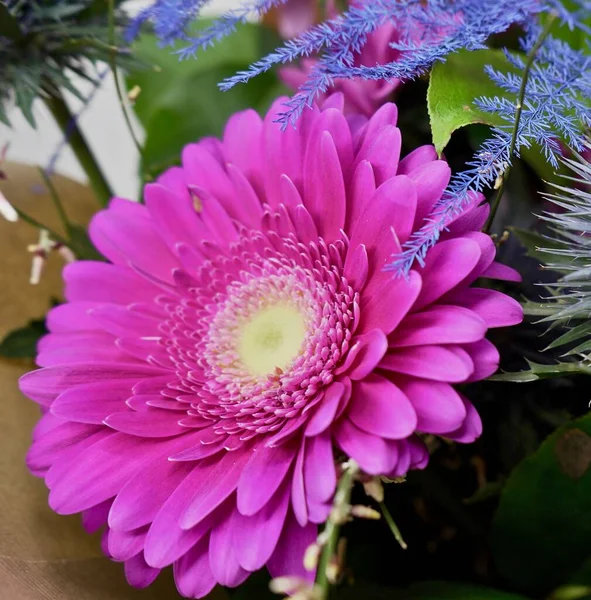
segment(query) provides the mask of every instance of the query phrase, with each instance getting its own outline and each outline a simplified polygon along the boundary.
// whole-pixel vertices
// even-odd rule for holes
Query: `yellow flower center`
[[[283,370],[290,365],[300,352],[306,336],[306,322],[301,312],[295,307],[289,304],[281,303],[265,307],[254,313],[248,321],[241,328],[238,350],[241,361],[251,375],[256,376],[271,374],[278,368]]]

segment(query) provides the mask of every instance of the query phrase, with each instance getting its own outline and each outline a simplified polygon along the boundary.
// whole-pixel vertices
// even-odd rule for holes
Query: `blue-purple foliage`
[[[434,63],[461,49],[475,50],[485,48],[490,35],[506,31],[512,24],[520,24],[527,33],[522,45],[525,53],[531,50],[540,33],[540,13],[553,14],[571,29],[578,27],[588,34],[591,30],[583,21],[591,14],[591,0],[569,0],[569,11],[560,0],[365,0],[354,3],[339,16],[314,27],[220,84],[221,89],[226,90],[274,67],[314,55],[319,59],[309,73],[308,80],[289,101],[278,120],[284,127],[295,122],[303,110],[312,104],[319,93],[327,92],[336,79],[412,79],[428,71]],[[560,148],[557,141],[558,135],[575,149],[580,149],[584,127],[591,127],[591,74],[589,56],[549,36],[537,53],[528,82],[515,144],[515,154],[534,143],[541,145],[549,162],[556,167]],[[508,125],[495,128],[492,137],[484,143],[465,171],[455,175],[448,189],[420,230],[407,242],[402,255],[396,258],[390,267],[398,273],[406,273],[415,261],[422,261],[428,249],[435,243],[449,218],[463,209],[472,191],[481,191],[492,186],[511,163],[511,139],[516,116],[516,105],[504,97],[479,98],[477,104],[482,110],[499,114]],[[249,0],[241,7],[227,13],[205,30],[192,34],[187,29],[188,22],[208,0],[175,2],[160,0],[140,18],[154,20],[157,35],[166,44],[176,38],[185,42],[179,56],[186,58],[231,33],[252,14],[262,14],[286,0]],[[401,51],[400,58],[388,64],[361,66],[355,64],[355,58],[366,42],[369,34],[388,22],[395,23],[400,39],[391,46]],[[521,56],[507,55],[520,74],[502,73],[489,68],[488,74],[502,90],[514,96],[520,87],[525,64]]]

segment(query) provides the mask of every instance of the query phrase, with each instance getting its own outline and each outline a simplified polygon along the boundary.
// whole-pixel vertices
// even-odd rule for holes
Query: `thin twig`
[[[402,549],[406,550],[408,547],[402,536],[402,535],[392,516],[384,502],[383,501],[379,503],[380,509],[397,542],[398,542]]]
[[[115,33],[114,0],[108,0],[109,4],[109,12],[108,16],[109,34],[110,58],[110,65],[115,85],[117,95],[128,130],[135,146],[141,156],[143,153],[143,149],[133,129],[123,96],[119,79],[117,67],[117,53],[118,49],[115,44]]]

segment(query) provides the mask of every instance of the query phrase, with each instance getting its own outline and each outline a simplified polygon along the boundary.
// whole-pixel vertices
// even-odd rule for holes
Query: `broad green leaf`
[[[44,319],[30,321],[27,326],[15,330],[9,333],[0,343],[0,356],[7,358],[34,358],[36,354],[36,346],[39,339],[47,333]]]
[[[583,374],[587,375],[591,375],[591,364],[583,361],[579,362],[558,363],[551,365],[545,365],[527,361],[530,369],[512,373],[504,373],[493,375],[486,380],[491,381],[521,383],[525,383],[550,378],[564,377]]]
[[[474,104],[475,99],[482,96],[492,97],[506,95],[502,90],[495,85],[484,71],[485,65],[490,65],[497,69],[505,71],[515,71],[501,50],[486,49],[472,52],[462,51],[452,54],[443,63],[437,62],[431,70],[427,100],[433,140],[436,150],[440,154],[448,143],[454,131],[469,124],[480,123],[491,125],[501,125],[505,123],[499,116],[479,110]]]
[[[246,25],[217,45],[215,52],[204,52],[195,59],[181,61],[167,48],[160,48],[153,36],[143,36],[135,46],[136,56],[152,68],[130,71],[127,81],[129,89],[138,86],[141,91],[133,109],[147,131],[143,163],[143,172],[153,177],[170,165],[178,163],[181,148],[188,143],[210,135],[218,136],[222,133],[224,125],[232,113],[251,107],[260,111],[265,110],[273,99],[284,91],[274,74],[268,73],[244,85],[239,85],[227,92],[220,92],[217,84],[223,79],[246,67],[259,57],[260,28],[255,25]]]
[[[511,65],[502,51],[495,49],[471,51],[463,50],[450,55],[444,63],[436,62],[431,71],[427,99],[433,143],[440,155],[448,143],[454,131],[471,124],[482,124],[490,126],[508,125],[506,121],[496,114],[479,110],[473,102],[479,97],[504,97],[515,101],[516,98],[500,88],[489,78],[484,69],[487,64],[502,72],[516,72],[516,68]],[[520,155],[533,169],[539,177],[546,181],[557,181],[557,176],[553,167],[548,163],[539,147],[534,145],[530,148],[521,148]],[[561,166],[559,172],[565,171]]]
[[[492,530],[492,544],[496,565],[502,576],[514,587],[536,596],[541,596],[565,582],[579,570],[585,561],[591,557],[591,512],[588,507],[591,493],[591,413],[560,428],[546,440],[534,454],[521,462],[510,476],[504,488]]]

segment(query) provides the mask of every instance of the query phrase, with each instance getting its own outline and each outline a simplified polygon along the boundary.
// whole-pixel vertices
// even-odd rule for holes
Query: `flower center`
[[[282,372],[301,351],[306,335],[306,322],[301,312],[294,306],[283,303],[273,305],[263,308],[257,312],[243,325],[238,346],[238,353],[243,364],[251,375],[256,376],[271,374],[279,368]]]

